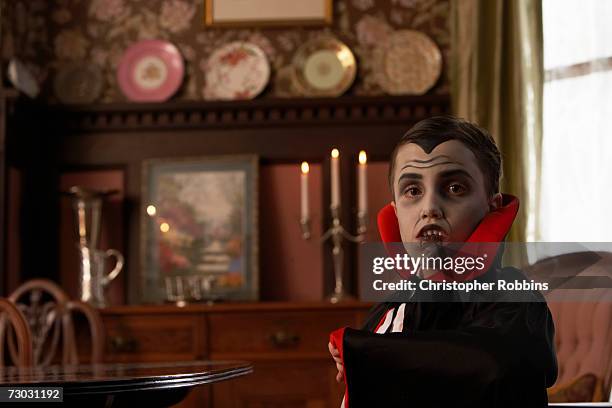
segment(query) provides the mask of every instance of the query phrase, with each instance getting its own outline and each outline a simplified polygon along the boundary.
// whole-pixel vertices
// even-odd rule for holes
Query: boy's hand
[[[344,379],[344,372],[342,360],[339,351],[333,346],[331,342],[329,342],[328,345],[329,350],[331,355],[335,362],[338,370],[338,373],[336,377],[336,381],[339,383],[342,383]]]

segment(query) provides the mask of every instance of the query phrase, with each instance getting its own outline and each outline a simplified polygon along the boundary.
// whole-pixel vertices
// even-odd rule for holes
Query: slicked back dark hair
[[[474,153],[485,180],[485,188],[488,194],[491,195],[499,192],[499,182],[501,177],[502,161],[500,152],[494,140],[486,130],[468,121],[451,116],[435,116],[420,121],[404,134],[397,144],[391,155],[389,170],[389,183],[393,197],[395,200],[394,183],[394,173],[397,154],[400,148],[404,145],[411,143],[418,144],[428,155],[437,145],[450,140],[459,140]]]

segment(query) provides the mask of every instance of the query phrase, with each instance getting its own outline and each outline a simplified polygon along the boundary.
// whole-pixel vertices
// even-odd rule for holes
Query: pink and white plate
[[[209,58],[205,67],[206,83],[204,94],[205,99],[216,100],[252,99],[262,92],[270,79],[270,66],[263,50],[252,43],[236,41],[224,45],[213,52]]]
[[[159,40],[143,40],[129,47],[125,52],[120,61],[117,73],[119,87],[127,98],[134,101],[155,102],[165,101],[175,93],[183,81],[184,73],[184,65],[182,57],[177,47],[167,41]]]

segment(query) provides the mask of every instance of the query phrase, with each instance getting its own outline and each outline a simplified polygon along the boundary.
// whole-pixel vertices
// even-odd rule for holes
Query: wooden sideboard
[[[113,307],[101,310],[105,326],[106,336],[105,360],[109,362],[138,362],[179,361],[200,359],[221,360],[246,360],[254,363],[254,374],[238,379],[195,389],[179,407],[237,407],[262,408],[298,407],[309,408],[340,407],[343,387],[335,382],[336,369],[327,349],[329,332],[341,326],[360,327],[372,303],[349,302],[333,305],[328,303],[260,302],[240,304],[194,305],[179,307],[174,305]]]

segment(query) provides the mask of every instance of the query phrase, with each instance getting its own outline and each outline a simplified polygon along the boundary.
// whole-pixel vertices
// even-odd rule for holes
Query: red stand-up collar
[[[472,256],[487,254],[486,267],[481,271],[473,271],[456,277],[456,279],[462,281],[472,279],[487,271],[494,261],[500,244],[504,239],[513,223],[518,212],[519,204],[518,198],[509,194],[502,194],[502,205],[497,209],[488,213],[481,221],[477,227],[465,242],[470,244],[464,246],[463,255],[474,255]],[[389,253],[393,256],[390,244],[402,242],[398,221],[394,209],[391,204],[388,204],[378,212],[378,226],[382,241],[386,244]],[[430,279],[437,280],[448,279],[448,276],[441,274],[437,274]]]

